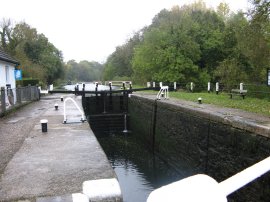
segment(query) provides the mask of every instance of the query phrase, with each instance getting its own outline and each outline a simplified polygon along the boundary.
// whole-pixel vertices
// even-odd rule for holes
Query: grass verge
[[[262,99],[254,98],[246,96],[243,100],[241,96],[234,96],[233,99],[230,99],[229,95],[225,93],[216,94],[214,93],[200,93],[178,92],[170,92],[169,94],[170,96],[175,98],[180,99],[191,101],[197,101],[199,97],[201,97],[203,103],[211,104],[219,106],[232,108],[241,109],[250,112],[252,112],[265,115],[270,115],[270,103],[268,99]]]

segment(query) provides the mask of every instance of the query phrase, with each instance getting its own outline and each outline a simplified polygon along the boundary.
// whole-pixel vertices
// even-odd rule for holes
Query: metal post
[[[109,102],[109,108],[108,106],[109,110],[113,110],[113,106],[112,97],[112,82],[109,82],[110,93]]]
[[[5,87],[1,87],[1,104],[2,112],[5,112],[6,110],[5,94]]]
[[[95,86],[96,96],[97,98],[98,93],[97,95],[98,87],[98,82],[95,82],[96,88]]]
[[[219,84],[220,83],[216,82],[216,94],[220,93],[219,92]]]
[[[83,84],[82,93],[82,104],[84,111],[86,109],[86,105],[85,92],[84,93],[85,89],[85,84]]]
[[[109,82],[109,86],[111,92],[112,90],[112,82]]]

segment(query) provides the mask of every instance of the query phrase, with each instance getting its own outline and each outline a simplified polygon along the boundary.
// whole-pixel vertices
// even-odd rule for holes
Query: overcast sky
[[[175,5],[191,4],[192,0],[0,0],[1,10],[0,15],[0,19],[9,18],[16,22],[24,21],[31,26],[37,29],[39,33],[43,33],[58,49],[62,51],[64,57],[64,61],[74,59],[78,62],[82,60],[105,62],[107,57],[114,51],[116,46],[123,44],[132,34],[147,25],[150,25],[152,19],[158,12],[164,8],[169,9]],[[233,11],[242,10],[246,10],[248,6],[248,0],[204,0],[208,6],[215,8],[221,2],[227,2]]]

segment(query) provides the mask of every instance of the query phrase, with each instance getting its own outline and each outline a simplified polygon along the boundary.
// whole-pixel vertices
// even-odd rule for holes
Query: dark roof
[[[19,64],[19,62],[11,56],[5,52],[1,49],[0,50],[0,61],[3,61],[11,63],[17,65]]]

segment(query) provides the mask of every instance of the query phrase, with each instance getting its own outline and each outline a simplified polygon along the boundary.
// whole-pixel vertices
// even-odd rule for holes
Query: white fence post
[[[240,83],[240,93],[244,92],[243,91],[243,83]]]
[[[192,93],[194,88],[194,83],[192,81],[190,84],[190,89]]]
[[[216,94],[220,93],[219,92],[219,84],[220,83],[216,82]]]

